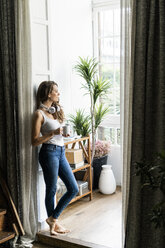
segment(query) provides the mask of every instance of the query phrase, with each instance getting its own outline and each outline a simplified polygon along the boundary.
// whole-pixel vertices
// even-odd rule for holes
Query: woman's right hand
[[[63,132],[63,128],[61,127],[55,130],[54,131],[54,135],[58,135],[61,134],[62,136]]]

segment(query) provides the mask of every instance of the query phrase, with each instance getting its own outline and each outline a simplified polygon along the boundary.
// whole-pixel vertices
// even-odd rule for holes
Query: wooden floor
[[[33,245],[33,248],[52,248],[52,246],[45,245],[37,242],[36,241]]]
[[[122,202],[121,191],[119,187],[115,194],[109,195],[102,195],[97,189],[93,193],[93,197],[92,201],[89,201],[89,197],[82,198],[76,202],[71,204],[64,210],[59,219],[59,222],[67,228],[71,229],[71,233],[63,235],[61,235],[62,237],[66,236],[66,237],[78,239],[86,241],[100,245],[102,245],[113,248],[122,248],[121,241],[121,214]]]

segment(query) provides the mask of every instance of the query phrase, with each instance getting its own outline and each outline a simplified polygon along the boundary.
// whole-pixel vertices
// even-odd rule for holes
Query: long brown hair
[[[58,84],[53,81],[44,81],[42,82],[41,82],[38,88],[37,95],[37,108],[39,108],[41,103],[42,103],[47,100],[48,100],[48,96],[50,92],[51,93],[53,89],[53,87],[55,84],[58,88]],[[56,102],[54,102],[53,101],[52,106],[55,107],[56,111],[53,115],[54,119],[58,119],[61,124],[64,120],[65,119],[64,112],[60,104]],[[57,107],[59,106],[60,107],[60,111],[57,111]]]

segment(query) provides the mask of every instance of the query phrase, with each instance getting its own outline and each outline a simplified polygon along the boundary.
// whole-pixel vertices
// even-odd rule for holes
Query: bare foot
[[[50,216],[50,217],[46,219],[46,221],[50,228],[50,234],[53,235],[57,235],[58,234],[55,230],[55,228],[57,220],[55,218],[54,220],[52,216]]]
[[[68,233],[71,231],[67,229],[66,229],[61,225],[57,222],[56,222],[54,231],[58,233],[62,233],[63,234]]]

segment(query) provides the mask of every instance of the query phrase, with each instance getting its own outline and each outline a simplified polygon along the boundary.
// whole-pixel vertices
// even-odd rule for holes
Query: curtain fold
[[[8,0],[0,0],[0,29],[1,33],[0,46],[0,118],[0,166],[3,172],[22,223],[26,234],[34,239],[37,229],[37,165],[34,152],[31,145],[31,124],[33,108],[33,91],[32,87],[31,58],[31,38],[30,21],[29,0],[18,0],[14,1]]]
[[[151,223],[149,214],[152,207],[156,202],[162,199],[162,195],[146,188],[141,191],[141,178],[135,176],[136,168],[135,170],[134,162],[142,161],[145,157],[148,160],[152,160],[156,153],[159,152],[165,148],[165,88],[165,32],[165,4],[164,0],[145,0],[134,0],[134,5],[132,8],[132,27],[135,34],[131,39],[131,44],[134,49],[132,60],[133,65],[132,69],[132,113],[130,113],[132,119],[131,123],[132,127],[131,142],[131,147],[129,147],[129,153],[131,153],[130,161],[124,169],[128,171],[124,177],[129,186],[129,191],[126,192],[128,203],[126,225],[125,248],[153,248],[158,247],[163,248],[165,243],[164,229],[155,229]],[[125,139],[127,134],[125,133]]]
[[[20,178],[20,164],[19,149],[20,149],[18,133],[19,132],[18,109],[18,92],[17,77],[16,62],[15,21],[14,11],[15,9],[15,1],[7,0],[0,0],[0,29],[1,33],[0,44],[0,107],[1,105],[0,112],[0,165],[9,188],[14,202],[17,208],[20,217],[22,220],[22,198]]]
[[[135,19],[132,18],[134,4],[133,6],[133,0],[122,0],[121,3],[121,62],[120,66],[121,70],[120,77],[121,85],[120,89],[121,95],[121,121],[120,119],[121,127],[121,135],[122,133],[121,142],[121,148],[123,169],[122,190],[122,235],[123,243],[124,245],[127,217],[128,203],[130,176],[131,147],[132,143],[132,107],[133,85],[133,74],[134,62],[133,64],[134,44],[135,34],[134,29],[135,23]]]
[[[30,16],[30,11],[29,0],[17,0],[16,16],[17,16],[16,34],[17,60],[17,67],[18,89],[18,103],[19,130],[19,137],[20,149],[19,153],[20,161],[21,185],[22,191],[22,204],[23,220],[23,224],[26,234],[33,238],[34,238],[37,230],[37,163],[35,157],[34,149],[32,149],[31,140],[32,112],[33,114],[33,99],[32,76],[32,69],[31,46],[31,39]]]

